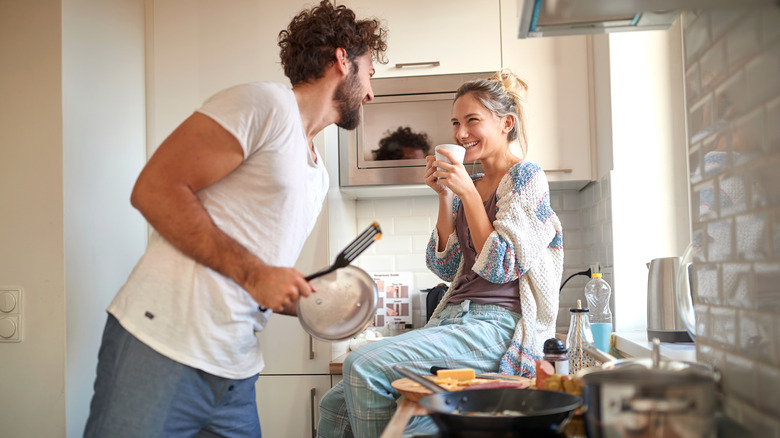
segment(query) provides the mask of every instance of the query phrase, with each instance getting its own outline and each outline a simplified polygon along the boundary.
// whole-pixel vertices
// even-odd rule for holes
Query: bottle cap
[[[544,342],[543,347],[543,354],[553,354],[566,353],[567,350],[563,341],[557,338],[550,338]]]
[[[592,278],[601,278],[602,276],[602,274],[600,273],[592,273]]]

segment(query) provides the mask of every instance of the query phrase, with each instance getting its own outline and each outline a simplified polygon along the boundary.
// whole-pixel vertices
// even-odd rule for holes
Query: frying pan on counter
[[[555,436],[563,431],[582,402],[579,396],[561,392],[535,389],[501,388],[477,389],[466,389],[458,391],[448,391],[435,383],[403,367],[397,366],[393,368],[402,375],[431,390],[434,393],[419,400],[418,404],[429,411],[433,420],[446,436],[469,438],[492,437]]]

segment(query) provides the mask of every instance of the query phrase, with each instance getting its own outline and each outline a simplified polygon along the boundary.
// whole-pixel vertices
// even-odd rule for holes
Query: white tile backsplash
[[[689,148],[694,238],[703,248],[694,264],[696,279],[694,298],[697,322],[697,359],[717,366],[723,373],[724,412],[747,427],[757,436],[780,438],[780,366],[780,250],[780,235],[777,214],[780,203],[780,77],[780,9],[774,6],[755,10],[735,9],[684,14],[684,39],[686,82],[689,88],[698,68],[702,77],[694,90],[688,90],[687,112],[690,143]]]
[[[433,195],[400,199],[392,198],[366,199],[356,200],[356,206],[358,229],[362,229],[374,221],[378,221],[383,231],[383,237],[368,251],[358,259],[357,265],[367,270],[413,272],[415,292],[432,287],[442,282],[425,267],[425,250],[436,221],[438,210],[438,199]],[[554,211],[561,219],[564,231],[565,272],[561,282],[570,275],[587,269],[592,264],[598,264],[606,268],[611,268],[611,212],[609,180],[608,176],[601,181],[592,183],[580,191],[569,190],[551,192],[550,201]],[[577,299],[584,299],[583,289],[587,279],[582,275],[569,281],[561,294],[558,331],[564,333],[568,330],[569,318],[568,309],[576,306]],[[611,282],[611,271],[605,271],[605,278]],[[415,296],[413,302],[418,302]]]
[[[753,56],[760,50],[759,35],[757,31],[759,28],[759,17],[755,12],[742,17],[728,32],[726,36],[726,48],[728,56],[728,62],[733,69],[741,62]]]
[[[399,235],[424,235],[428,236],[431,232],[433,226],[432,221],[436,217],[426,216],[411,216],[407,217],[401,216],[395,217],[395,228],[394,232]]]
[[[764,407],[776,418],[780,418],[780,369],[773,367],[759,364],[758,369],[759,380],[758,389],[758,397]]]
[[[410,216],[412,212],[411,206],[412,204],[410,198],[388,198],[380,202],[375,202],[374,205],[375,214],[378,216],[388,216],[399,217]]]
[[[723,379],[723,387],[730,393],[745,402],[755,405],[758,403],[758,386],[757,363],[753,361],[735,354],[726,354],[726,374]]]
[[[780,26],[777,25],[780,14],[780,8],[773,8],[775,9],[762,11],[761,15],[762,21],[762,31],[763,36],[762,40],[764,45],[768,44],[776,40],[780,37]]]
[[[716,40],[720,38],[737,20],[743,14],[737,9],[725,9],[721,10],[715,10],[710,13],[711,21],[712,36]]]

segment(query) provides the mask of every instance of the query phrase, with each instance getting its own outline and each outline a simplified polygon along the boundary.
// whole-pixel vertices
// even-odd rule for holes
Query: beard
[[[340,120],[335,124],[339,127],[348,130],[353,130],[359,125],[360,121],[361,109],[363,97],[360,90],[360,84],[357,75],[357,65],[353,70],[337,88],[334,95],[334,100],[337,104],[338,109],[340,116]]]

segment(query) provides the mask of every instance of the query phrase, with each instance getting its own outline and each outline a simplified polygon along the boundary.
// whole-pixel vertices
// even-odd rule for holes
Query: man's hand
[[[296,305],[300,298],[310,296],[313,291],[310,285],[306,280],[304,275],[294,268],[284,268],[265,265],[251,272],[245,283],[241,285],[246,289],[259,305],[279,313],[294,314]]]

